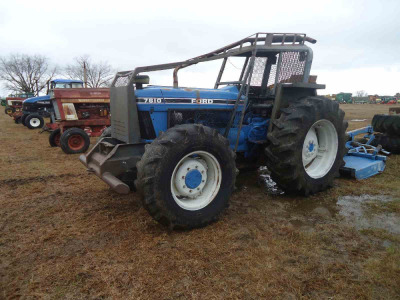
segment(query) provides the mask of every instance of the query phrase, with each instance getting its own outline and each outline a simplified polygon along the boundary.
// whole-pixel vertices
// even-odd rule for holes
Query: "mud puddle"
[[[338,210],[339,208],[338,214],[346,219],[345,220],[352,224],[358,229],[383,229],[394,234],[400,234],[400,217],[397,213],[389,212],[375,211],[368,206],[369,203],[380,204],[385,205],[383,204],[394,200],[391,196],[375,195],[376,196],[368,195],[362,195],[360,196],[347,196],[339,197],[337,204]]]

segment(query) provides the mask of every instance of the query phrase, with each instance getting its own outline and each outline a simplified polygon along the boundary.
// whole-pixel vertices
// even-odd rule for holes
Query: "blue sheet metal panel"
[[[368,178],[384,171],[385,167],[385,160],[375,160],[365,157],[356,156],[350,155],[346,155],[344,158],[345,163],[345,167],[353,170],[353,174],[355,178],[359,180]]]
[[[34,103],[38,101],[41,101],[50,100],[50,96],[48,95],[44,95],[46,96],[40,96],[29,98],[23,101],[25,103]]]
[[[198,110],[215,109],[215,110],[219,109],[224,110],[231,109],[233,108],[233,104],[199,104],[189,103],[191,104],[179,103],[175,104],[171,103],[165,103],[167,104],[162,103],[158,104],[152,103],[137,103],[138,109],[140,111],[162,111],[167,112],[168,109],[191,109]],[[242,111],[243,105],[238,106],[238,111]]]
[[[62,79],[61,79],[55,79],[50,82],[57,83],[83,83],[83,81],[79,80]]]
[[[135,90],[135,94],[137,98],[159,98],[171,99],[178,98],[187,98],[214,99],[219,99],[236,100],[238,95],[238,91],[237,87],[233,86],[226,87],[219,89],[204,89],[176,88],[153,86],[142,89]]]

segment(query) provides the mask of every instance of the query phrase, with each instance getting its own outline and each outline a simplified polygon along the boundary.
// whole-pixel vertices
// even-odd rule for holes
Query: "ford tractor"
[[[42,118],[47,118],[51,117],[51,113],[54,112],[53,107],[51,100],[54,96],[53,89],[79,88],[83,88],[83,82],[79,80],[56,79],[51,81],[45,96],[40,96],[29,98],[24,101],[22,105],[22,110],[21,114],[14,116],[14,119],[20,117],[21,123],[26,126],[30,129],[35,129],[44,127],[44,119]]]
[[[317,90],[326,87],[309,79],[313,55],[312,49],[305,44],[317,42],[304,34],[290,33],[257,33],[239,41],[203,55],[179,62],[140,67],[130,71],[118,72],[113,80],[110,92],[111,120],[111,136],[102,138],[89,152],[80,156],[81,162],[117,192],[124,194],[137,190],[141,193],[143,206],[155,220],[171,228],[192,228],[204,226],[216,220],[227,207],[234,188],[237,172],[236,161],[252,163],[256,161],[265,161],[274,181],[288,193],[308,195],[322,191],[328,188],[344,163],[347,124],[344,120],[344,113],[339,107],[338,103],[317,95]],[[213,89],[179,87],[178,74],[179,70],[201,63],[220,59],[221,65]],[[172,69],[173,86],[149,86],[150,78],[148,73]],[[227,78],[232,74],[226,71],[227,62],[234,64],[242,63],[236,78]]]

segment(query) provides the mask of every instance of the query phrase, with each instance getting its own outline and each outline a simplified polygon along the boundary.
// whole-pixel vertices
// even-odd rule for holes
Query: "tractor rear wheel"
[[[382,133],[386,133],[390,135],[400,136],[400,116],[396,115],[388,115],[376,114],[378,115],[374,115],[372,122],[372,126],[375,132],[376,131]]]
[[[26,117],[25,122],[26,126],[30,129],[35,129],[42,128],[44,125],[44,120],[40,115],[36,114],[31,114]]]
[[[398,136],[390,136],[386,134],[375,133],[375,137],[371,142],[371,146],[376,146],[381,145],[383,149],[390,152],[394,154],[400,154],[400,137]]]
[[[21,119],[21,123],[25,126],[27,126],[25,122],[26,118],[30,115],[28,114],[22,114]]]
[[[317,96],[308,96],[290,103],[288,107],[280,110],[280,116],[272,124],[272,130],[268,135],[269,145],[266,149],[267,163],[272,179],[286,191],[290,193],[299,193],[307,195],[324,190],[332,185],[334,177],[338,176],[340,167],[344,165],[343,158],[346,152],[345,144],[347,140],[346,132],[347,124],[344,120],[344,114],[337,103],[326,98]]]
[[[141,192],[144,206],[151,216],[158,222],[171,228],[187,229],[201,227],[216,221],[224,210],[228,207],[230,195],[233,191],[236,177],[235,155],[229,146],[228,140],[218,133],[215,129],[197,124],[186,124],[173,127],[162,134],[146,147],[144,155],[137,165],[138,179],[136,183],[137,189]]]
[[[82,153],[86,152],[90,145],[90,139],[87,133],[83,130],[79,128],[71,128],[64,131],[60,138],[60,145],[63,151],[67,154],[71,154]]]
[[[49,136],[49,143],[51,147],[60,147],[60,143],[61,133],[60,129],[55,129],[57,130],[52,131]]]

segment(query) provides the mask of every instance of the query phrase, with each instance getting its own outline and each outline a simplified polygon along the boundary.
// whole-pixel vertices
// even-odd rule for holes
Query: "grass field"
[[[1,111],[0,121],[0,299],[29,298],[69,299],[106,298],[156,299],[391,299],[400,299],[400,156],[389,156],[385,173],[363,181],[339,178],[332,189],[307,198],[269,195],[258,181],[257,172],[241,173],[238,178],[238,188],[231,199],[231,205],[220,221],[205,228],[186,232],[172,232],[154,222],[141,205],[138,194],[119,195],[111,191],[107,185],[93,175],[89,175],[78,160],[78,155],[66,155],[59,149],[49,147],[47,133],[40,134],[15,123]],[[369,124],[374,113],[387,113],[388,105],[342,105],[351,130]]]

